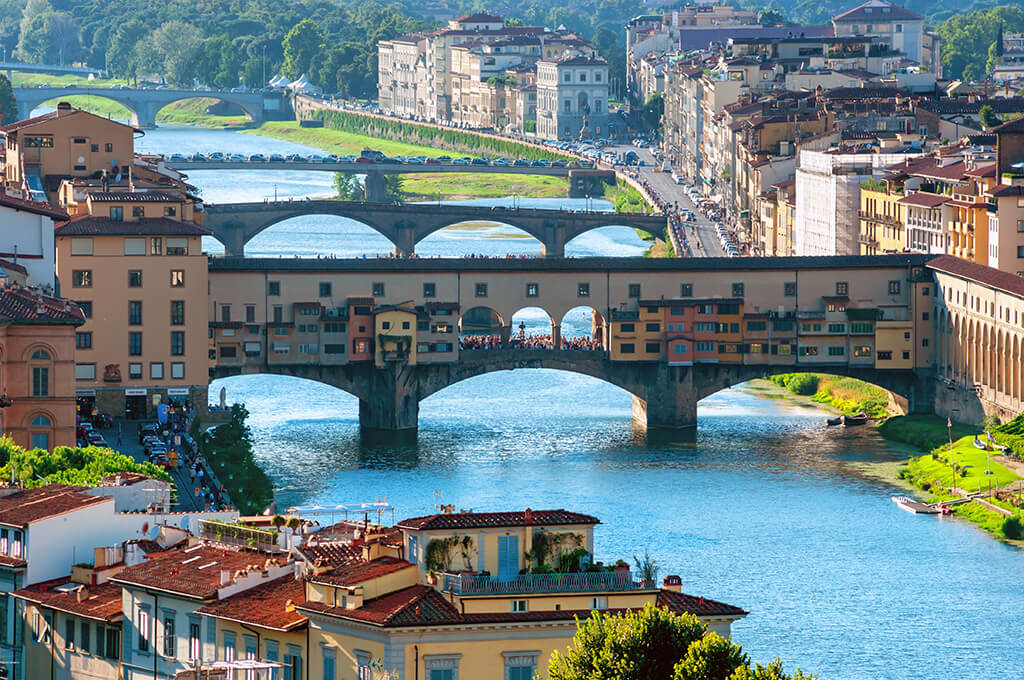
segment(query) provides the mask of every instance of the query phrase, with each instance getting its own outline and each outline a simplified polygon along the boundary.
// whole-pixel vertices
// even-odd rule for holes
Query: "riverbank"
[[[274,501],[273,485],[269,476],[255,461],[253,453],[253,439],[247,423],[248,412],[242,404],[236,404],[232,407],[230,421],[205,431],[200,418],[194,419],[191,433],[198,445],[201,454],[212,468],[228,496],[243,515],[259,514]]]
[[[858,379],[819,373],[787,373],[770,376],[769,380],[793,394],[808,397],[814,402],[831,407],[841,413],[848,415],[864,413],[873,418],[885,418],[891,414],[888,392]]]

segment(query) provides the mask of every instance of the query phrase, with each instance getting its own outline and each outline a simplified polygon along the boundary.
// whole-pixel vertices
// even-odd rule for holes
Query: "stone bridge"
[[[434,204],[397,204],[323,200],[229,204],[207,204],[203,223],[225,247],[226,255],[230,257],[243,257],[245,244],[264,230],[284,220],[306,215],[334,215],[354,219],[378,231],[394,244],[396,256],[409,256],[414,253],[416,244],[429,235],[445,227],[468,221],[493,221],[518,228],[542,242],[544,255],[548,257],[564,257],[566,243],[585,232],[607,226],[626,226],[638,228],[653,234],[661,234],[667,226],[667,218],[660,214],[650,215],[627,213],[569,211],[526,208],[511,209],[474,206]]]
[[[777,373],[799,371],[797,366],[702,364],[687,366],[672,366],[662,362],[612,362],[603,351],[521,349],[463,350],[457,362],[441,364],[392,364],[379,369],[369,362],[330,366],[304,364],[266,365],[258,372],[293,376],[329,384],[360,399],[360,426],[366,430],[396,431],[417,429],[419,402],[446,387],[476,376],[498,371],[545,368],[579,373],[606,381],[629,392],[633,397],[633,417],[639,423],[653,429],[690,428],[697,424],[697,402],[719,391],[747,381]],[[935,377],[930,369],[906,370],[881,370],[844,364],[815,364],[810,371],[855,377],[890,391],[907,412],[931,412],[935,398]],[[241,374],[240,367],[219,367],[211,370],[211,379]]]
[[[249,120],[258,123],[274,114],[284,111],[287,105],[283,96],[279,93],[235,92],[223,90],[139,89],[124,87],[100,88],[74,87],[60,88],[40,87],[36,88],[20,87],[13,90],[17,100],[20,120],[29,118],[33,110],[49,101],[76,95],[85,95],[105,98],[119,103],[130,111],[132,124],[140,128],[152,128],[156,126],[156,115],[165,106],[176,101],[193,98],[210,98],[234,104],[241,108]]]
[[[29,73],[36,73],[45,74],[93,76],[99,77],[105,74],[103,70],[89,67],[58,65],[39,64],[11,61],[2,61],[0,64],[0,71],[6,72],[10,81],[14,71]]]

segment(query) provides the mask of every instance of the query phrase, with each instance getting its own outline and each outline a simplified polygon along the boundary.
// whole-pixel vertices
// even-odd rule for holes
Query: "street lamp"
[[[266,51],[267,47],[265,43],[262,47],[262,75],[263,73],[262,82],[260,87],[266,87],[267,82],[266,75]]]

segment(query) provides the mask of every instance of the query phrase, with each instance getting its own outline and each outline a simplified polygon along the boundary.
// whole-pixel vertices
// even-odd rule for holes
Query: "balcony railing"
[[[507,580],[498,579],[488,575],[474,574],[444,574],[444,590],[460,595],[589,592],[642,590],[656,588],[655,583],[634,580],[630,571],[616,571],[610,572],[531,574],[521,574]]]

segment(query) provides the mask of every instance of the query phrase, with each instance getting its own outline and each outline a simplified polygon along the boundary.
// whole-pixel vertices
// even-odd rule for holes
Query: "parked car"
[[[253,154],[248,157],[248,162],[266,162],[266,158],[261,154]]]
[[[285,162],[285,158],[282,155],[278,154],[271,154],[269,157],[269,161],[272,162]]]
[[[529,167],[531,164],[531,160],[523,158],[519,158],[514,161],[513,165],[516,167]]]
[[[488,159],[482,157],[472,158],[471,163],[473,165],[478,165],[476,166],[484,165],[482,166],[490,165]]]
[[[286,158],[286,162],[305,162],[306,158],[298,154],[289,154]]]

